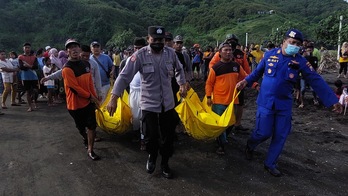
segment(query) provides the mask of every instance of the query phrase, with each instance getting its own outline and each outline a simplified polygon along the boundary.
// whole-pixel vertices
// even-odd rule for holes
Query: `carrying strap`
[[[95,56],[94,54],[93,57],[94,59],[104,71],[107,75],[108,74],[108,70],[107,72],[106,70],[102,64],[100,62]]]

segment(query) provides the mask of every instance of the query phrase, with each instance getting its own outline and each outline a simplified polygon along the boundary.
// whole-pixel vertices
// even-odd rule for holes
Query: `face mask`
[[[298,53],[300,49],[301,48],[295,45],[288,44],[286,48],[285,49],[285,53],[288,55],[294,55]]]
[[[164,47],[164,43],[151,43],[150,46],[152,49],[153,50],[156,52],[160,52]]]

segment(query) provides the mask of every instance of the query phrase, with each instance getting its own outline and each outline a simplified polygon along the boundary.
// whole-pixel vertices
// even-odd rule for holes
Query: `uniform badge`
[[[295,38],[296,34],[296,32],[292,31],[289,33],[289,37]]]
[[[233,72],[237,72],[238,71],[237,67],[233,67]]]
[[[135,55],[133,55],[130,60],[131,60],[133,63],[136,59]]]
[[[270,69],[268,69],[268,74],[271,74],[272,72],[272,70]]]
[[[275,65],[272,63],[267,64],[271,67]]]
[[[158,28],[156,32],[158,34],[162,34],[162,29],[160,28]]]
[[[294,74],[292,73],[290,73],[289,76],[289,78],[293,79],[294,78]]]

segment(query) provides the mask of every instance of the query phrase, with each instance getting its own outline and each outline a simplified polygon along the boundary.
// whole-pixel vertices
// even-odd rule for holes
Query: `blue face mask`
[[[295,45],[288,44],[286,48],[285,49],[286,54],[289,55],[294,55],[298,53],[300,49],[300,47]]]

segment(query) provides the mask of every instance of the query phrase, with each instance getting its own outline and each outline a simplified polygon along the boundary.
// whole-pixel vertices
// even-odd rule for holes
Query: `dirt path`
[[[110,135],[99,130],[98,134],[104,139],[96,145],[96,152],[102,157],[102,161],[94,162],[88,159],[81,139],[63,103],[53,108],[48,108],[45,102],[39,102],[40,109],[30,113],[26,112],[26,106],[12,107],[4,111],[5,115],[0,117],[0,147],[1,151],[0,162],[0,195],[179,195],[348,195],[348,116],[334,114],[328,108],[312,106],[310,102],[310,93],[304,109],[293,108],[293,130],[287,141],[283,152],[279,160],[279,168],[286,174],[280,178],[271,177],[263,168],[263,162],[268,145],[267,141],[258,147],[253,161],[245,161],[243,153],[246,141],[250,132],[234,132],[229,138],[226,155],[222,157],[215,154],[215,142],[208,142],[196,141],[185,135],[179,135],[174,156],[171,160],[170,164],[175,173],[175,178],[171,180],[162,179],[158,167],[153,175],[146,174],[145,167],[147,154],[139,150],[138,144],[132,143],[132,134],[118,135]],[[244,126],[253,128],[255,120],[255,95],[254,91],[247,91],[248,97],[243,120]],[[333,84],[335,73],[327,73],[322,76],[327,79],[329,84]],[[194,88],[202,91],[202,82],[194,82]],[[348,79],[343,81],[348,84]]]

